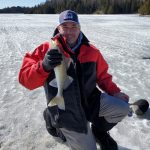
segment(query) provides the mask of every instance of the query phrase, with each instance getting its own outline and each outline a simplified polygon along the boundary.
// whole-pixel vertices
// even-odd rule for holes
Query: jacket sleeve
[[[27,52],[23,60],[22,66],[19,73],[19,81],[22,85],[31,90],[39,87],[44,85],[44,83],[47,78],[49,74],[50,73],[45,72],[42,65],[42,61],[45,55],[45,54],[49,48],[49,43],[47,42],[43,44],[36,48],[32,54],[28,53]]]
[[[117,93],[121,91],[117,86],[112,80],[112,74],[111,76],[108,72],[108,65],[103,57],[100,52],[98,52],[97,65],[97,75],[96,73],[97,79],[97,83],[100,88],[101,89],[111,95],[115,95],[113,94]]]

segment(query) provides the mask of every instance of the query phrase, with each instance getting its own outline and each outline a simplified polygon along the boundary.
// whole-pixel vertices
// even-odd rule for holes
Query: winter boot
[[[101,150],[118,150],[118,147],[116,141],[112,138],[108,132],[99,132],[96,128],[92,126],[92,131],[97,143],[100,145]]]

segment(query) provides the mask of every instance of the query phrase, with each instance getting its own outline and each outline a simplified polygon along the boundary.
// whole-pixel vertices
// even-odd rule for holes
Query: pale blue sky
[[[18,6],[30,6],[28,7],[34,6],[41,3],[47,1],[45,0],[0,0],[0,9],[7,7]]]

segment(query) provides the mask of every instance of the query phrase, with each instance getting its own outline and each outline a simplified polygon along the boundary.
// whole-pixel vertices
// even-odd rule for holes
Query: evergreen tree
[[[141,7],[140,7],[138,11],[140,13],[138,14],[145,15],[150,15],[150,0],[145,0],[145,1]]]

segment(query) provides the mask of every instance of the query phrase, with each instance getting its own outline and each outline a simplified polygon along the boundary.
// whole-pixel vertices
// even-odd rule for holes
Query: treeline
[[[26,7],[22,7],[18,6],[16,7],[9,7],[2,9],[0,9],[0,13],[29,13],[32,8]]]
[[[27,7],[14,7],[2,9],[1,8],[0,13],[19,13],[38,14],[54,14],[62,12],[63,10],[70,9],[75,11],[79,13],[80,14],[94,14],[92,13],[101,14],[124,14],[139,13],[143,15],[148,14],[150,14],[150,0],[46,0],[46,2],[44,3],[42,3],[31,8]]]
[[[138,10],[139,14],[144,15],[150,15],[150,0],[145,0],[141,6]]]

